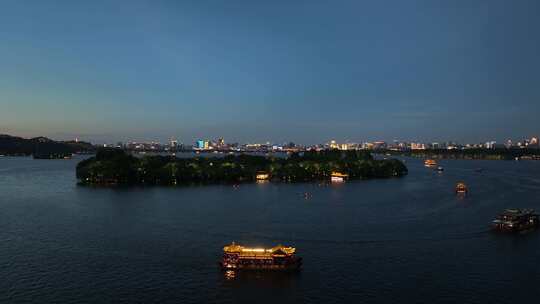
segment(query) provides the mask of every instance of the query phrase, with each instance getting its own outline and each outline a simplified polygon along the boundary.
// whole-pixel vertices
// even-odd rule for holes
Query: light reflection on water
[[[227,280],[231,280],[235,279],[236,275],[236,272],[233,270],[226,270],[225,273],[225,277]]]

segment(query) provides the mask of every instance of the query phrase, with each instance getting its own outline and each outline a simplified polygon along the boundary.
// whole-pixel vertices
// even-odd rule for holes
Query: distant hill
[[[63,142],[55,141],[45,137],[39,137],[27,139],[25,138],[0,134],[0,155],[36,155],[57,154],[86,153],[94,151],[95,147],[91,144],[86,142],[81,142],[69,141]]]
[[[59,142],[70,146],[75,152],[73,153],[78,153],[95,152],[96,148],[94,145],[88,142],[81,141],[77,141],[71,140],[73,141],[65,141]]]

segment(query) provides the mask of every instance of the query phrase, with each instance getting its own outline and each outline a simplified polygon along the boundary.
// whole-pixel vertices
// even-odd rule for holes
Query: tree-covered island
[[[408,171],[405,165],[400,161],[395,159],[383,160],[375,160],[368,151],[311,151],[291,154],[287,158],[270,156],[238,155],[229,155],[222,157],[208,157],[178,158],[174,156],[147,156],[139,158],[118,149],[102,149],[97,152],[95,156],[82,161],[77,165],[76,174],[80,184],[85,185],[172,185],[218,183],[230,183],[253,182],[262,171],[271,181],[298,182],[321,181],[329,180],[332,172],[346,173],[351,180],[361,179],[398,177],[406,175]]]

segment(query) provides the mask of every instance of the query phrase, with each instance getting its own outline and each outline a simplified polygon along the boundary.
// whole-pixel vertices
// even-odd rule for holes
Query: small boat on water
[[[435,160],[431,159],[427,159],[426,161],[425,159],[424,166],[429,167],[433,167],[437,166],[437,162]]]
[[[262,248],[250,248],[238,245],[233,242],[232,244],[224,247],[223,250],[223,257],[219,263],[220,267],[224,270],[300,270],[302,263],[302,258],[295,255],[297,250],[293,247],[288,247],[280,245],[268,249]]]
[[[463,194],[468,192],[468,189],[465,183],[461,182],[457,183],[457,184],[455,188],[455,192],[457,193],[459,193]]]
[[[538,228],[539,224],[539,215],[535,213],[534,209],[506,209],[505,211],[498,215],[496,219],[492,221],[492,226],[493,230],[504,232],[518,232]]]
[[[441,172],[445,171],[444,170],[444,168],[440,166],[436,168],[436,171]]]

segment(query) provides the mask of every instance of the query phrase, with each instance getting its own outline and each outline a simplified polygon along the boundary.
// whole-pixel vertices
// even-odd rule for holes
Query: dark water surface
[[[488,231],[488,224],[497,213],[508,207],[532,207],[540,210],[540,162],[488,161],[443,161],[446,172],[439,174],[423,167],[420,160],[407,159],[410,175],[401,179],[361,181],[334,186],[320,186],[316,184],[262,184],[242,185],[237,189],[226,185],[197,187],[116,189],[96,189],[75,186],[74,168],[78,160],[41,160],[2,157],[0,161],[0,303],[302,303],[515,303],[520,302],[537,303],[540,295],[540,231],[523,235],[497,235]],[[272,246],[279,243],[295,246],[304,260],[304,270],[297,275],[253,273],[227,277],[216,266],[223,246],[232,241],[251,245]],[[461,179],[469,185],[471,194],[463,198],[456,197],[452,188]],[[303,192],[311,192],[311,198],[304,199]],[[481,174],[474,171],[477,167],[485,168]]]

